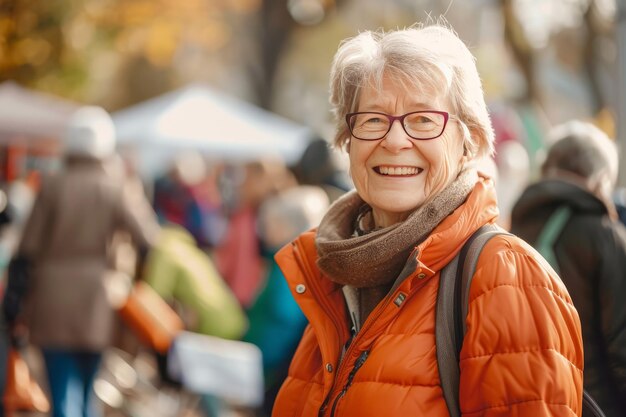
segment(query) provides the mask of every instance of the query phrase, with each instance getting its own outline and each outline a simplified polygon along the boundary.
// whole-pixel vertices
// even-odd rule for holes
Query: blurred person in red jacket
[[[235,191],[227,203],[229,213],[228,226],[223,239],[214,252],[215,261],[220,273],[233,291],[243,307],[248,308],[254,300],[260,289],[264,272],[259,237],[257,233],[257,212],[259,207],[265,199],[281,191],[297,185],[295,178],[281,159],[266,159],[257,161],[250,161],[239,167],[228,175],[239,176],[238,181],[231,186]]]

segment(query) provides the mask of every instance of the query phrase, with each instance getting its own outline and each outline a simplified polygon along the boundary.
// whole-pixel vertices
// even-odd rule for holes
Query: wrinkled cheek
[[[355,167],[351,166],[349,172],[351,178],[357,190],[360,194],[365,191],[364,188],[366,187],[368,178],[367,177],[367,172],[363,168],[359,167]]]
[[[351,179],[355,180],[356,176],[355,169],[355,164],[353,160],[353,157],[350,153],[349,156],[349,164],[348,173]]]
[[[354,169],[352,165],[351,165],[348,172],[350,177],[356,185],[357,182],[359,182],[359,176],[355,169]]]
[[[448,167],[442,164],[439,169],[435,172],[429,171],[425,183],[425,188],[424,190],[426,198],[430,198],[444,189],[447,184],[448,172]]]

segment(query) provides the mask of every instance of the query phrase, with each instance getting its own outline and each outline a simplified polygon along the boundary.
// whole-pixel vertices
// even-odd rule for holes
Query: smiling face
[[[406,219],[408,215],[442,190],[456,178],[464,162],[463,151],[463,137],[459,122],[451,117],[441,137],[429,140],[415,140],[407,135],[399,121],[395,121],[384,139],[373,141],[364,141],[351,137],[349,147],[350,171],[357,191],[363,200],[372,207],[376,227],[386,227]],[[368,85],[363,87],[356,111],[362,112],[367,111],[380,112],[396,116],[415,111],[432,110],[452,112],[451,106],[446,99],[431,92],[416,88],[412,89],[386,75],[383,79],[382,88],[378,89]]]

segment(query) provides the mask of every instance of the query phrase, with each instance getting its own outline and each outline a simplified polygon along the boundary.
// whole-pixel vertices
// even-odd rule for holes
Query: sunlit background
[[[301,156],[306,142],[313,136],[329,140],[334,134],[328,100],[328,78],[332,58],[341,40],[367,29],[390,29],[444,19],[456,30],[477,58],[497,137],[495,164],[511,178],[534,178],[545,146],[545,135],[552,126],[573,118],[593,121],[621,144],[626,137],[618,121],[626,119],[626,16],[624,0],[364,0],[100,0],[69,1],[3,0],[0,4],[0,92],[0,134],[4,163],[4,181],[23,175],[28,169],[53,169],[58,159],[63,122],[81,104],[98,104],[113,113],[122,149],[133,158],[141,175],[151,177],[166,169],[168,157],[180,149],[196,149],[215,159],[252,159],[274,153],[291,165]],[[517,153],[500,145],[511,142],[524,147],[529,162],[517,162]],[[528,165],[529,176],[516,175]],[[626,184],[626,174],[620,175],[620,184]]]
[[[499,146],[512,140],[527,150],[530,179],[536,174],[549,127],[572,118],[591,120],[619,142],[626,142],[625,130],[615,121],[626,120],[626,24],[624,0],[425,0],[149,0],[1,0],[0,5],[0,82],[0,147],[3,157],[3,181],[21,176],[30,169],[53,169],[57,165],[64,120],[81,104],[98,104],[114,114],[121,150],[132,156],[140,173],[149,178],[164,170],[174,150],[196,149],[215,159],[252,159],[273,153],[294,164],[310,137],[332,138],[334,130],[328,103],[328,78],[332,58],[341,40],[367,29],[390,29],[446,19],[475,54],[496,130],[497,167],[514,172],[525,168],[516,161],[516,153]],[[621,175],[620,184],[626,184],[626,174]]]
[[[227,254],[234,253],[224,242],[245,241],[235,226],[236,203],[243,207],[243,232],[258,233],[251,214],[275,191],[292,185],[290,171],[276,161],[317,179],[330,173],[313,157],[326,151],[325,144],[312,151],[306,164],[302,163],[308,143],[316,139],[331,140],[335,132],[329,104],[329,74],[332,58],[341,40],[366,30],[403,28],[422,22],[448,22],[467,44],[477,60],[496,135],[496,154],[492,164],[481,167],[494,173],[503,223],[521,190],[536,177],[547,144],[546,135],[553,126],[574,118],[593,122],[616,141],[626,156],[626,0],[81,0],[0,0],[0,212],[10,203],[17,206],[15,223],[24,222],[42,176],[61,167],[64,130],[71,115],[82,105],[100,105],[111,113],[118,136],[118,148],[128,171],[139,175],[149,198],[157,182],[174,172],[208,207],[205,218],[217,219],[210,224],[211,236],[202,244]],[[142,371],[150,367],[118,353],[105,359],[105,371],[95,385],[99,399],[114,409],[122,408],[123,392],[131,386],[149,392],[143,411],[109,415],[172,415],[164,404],[171,392],[143,387]],[[4,270],[14,250],[20,233],[0,234],[0,271]],[[247,281],[236,286],[223,269],[219,271],[245,308],[255,295]],[[280,214],[277,225],[266,228],[279,233],[287,220]],[[259,264],[254,276],[257,286],[264,271]],[[232,256],[235,265],[257,265]],[[338,152],[332,156],[340,166],[346,162]],[[626,187],[626,172],[622,168],[619,183]],[[189,151],[193,159],[177,158]]]
[[[402,27],[443,15],[471,47],[476,56],[490,101],[533,101],[539,104],[550,124],[572,117],[595,117],[604,109],[615,109],[617,96],[617,5],[615,0],[393,0],[382,2],[375,0],[221,0],[97,0],[69,1],[3,0],[0,7],[0,80],[13,80],[25,86],[82,103],[96,103],[114,111],[193,82],[203,82],[318,130],[326,137],[331,129],[327,101],[327,85],[330,62],[340,40],[365,29]]]

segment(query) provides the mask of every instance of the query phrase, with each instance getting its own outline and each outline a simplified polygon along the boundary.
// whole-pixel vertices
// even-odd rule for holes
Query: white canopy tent
[[[0,84],[0,143],[19,142],[26,143],[39,139],[49,139],[59,141],[62,137],[66,125],[73,112],[78,109],[80,105],[64,99],[25,88],[12,81],[8,81]]]
[[[274,156],[283,159],[288,166],[298,161],[312,136],[310,129],[239,99],[220,93],[208,86],[200,84],[194,84],[136,105],[113,114],[118,140],[118,145],[123,148],[136,148],[139,154],[139,169],[144,174],[152,174],[162,169],[162,165],[178,151],[196,150],[214,159],[230,161],[244,161]]]

